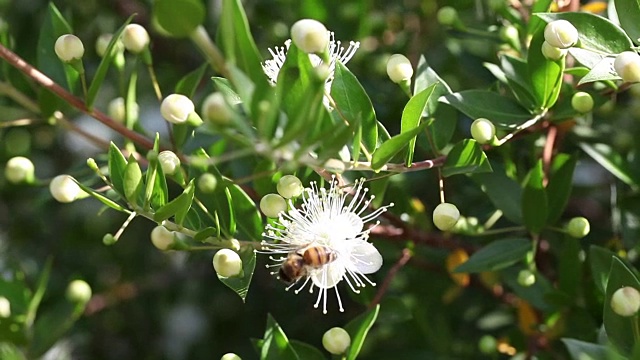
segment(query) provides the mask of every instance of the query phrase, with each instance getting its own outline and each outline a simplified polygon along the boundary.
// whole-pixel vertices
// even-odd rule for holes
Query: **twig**
[[[407,248],[404,248],[400,257],[389,271],[386,276],[383,282],[379,288],[373,300],[369,305],[369,309],[373,308],[378,304],[379,304],[389,287],[391,282],[401,268],[407,264],[407,263],[413,255],[411,251]]]

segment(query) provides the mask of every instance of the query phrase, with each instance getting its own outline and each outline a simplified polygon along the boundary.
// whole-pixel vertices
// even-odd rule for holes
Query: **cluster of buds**
[[[285,175],[278,180],[277,189],[278,194],[273,193],[263,196],[259,205],[262,212],[269,218],[276,218],[283,212],[287,211],[287,199],[295,198],[301,195],[304,190],[304,188],[299,178],[292,175]]]
[[[546,58],[556,61],[560,59],[566,55],[567,49],[577,44],[579,40],[579,35],[578,31],[573,24],[566,20],[556,20],[547,24],[544,31],[545,42],[543,43],[541,51]]]

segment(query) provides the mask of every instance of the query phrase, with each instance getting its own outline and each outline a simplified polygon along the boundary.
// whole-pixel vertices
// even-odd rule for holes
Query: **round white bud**
[[[413,75],[413,69],[411,64],[408,58],[401,54],[394,54],[389,57],[387,64],[386,70],[389,77],[394,83],[399,83],[405,81],[410,80]]]
[[[174,232],[167,229],[161,225],[157,225],[151,232],[150,236],[152,244],[158,249],[163,251],[167,250],[174,244],[175,240],[174,236],[175,236]]]
[[[344,172],[345,170],[345,165],[343,161],[336,159],[327,159],[323,165],[324,169],[328,171],[329,172],[339,174]]]
[[[304,188],[299,178],[295,176],[291,175],[285,175],[278,180],[277,187],[277,191],[282,197],[287,199],[300,196],[302,193]]]
[[[59,202],[64,203],[69,203],[75,201],[83,191],[70,175],[63,174],[55,177],[50,181],[49,188],[50,192],[54,198]]]
[[[634,51],[626,51],[619,54],[615,59],[614,64],[614,68],[617,74],[626,82],[640,82],[640,55]]]
[[[190,115],[195,111],[195,107],[190,98],[180,94],[171,94],[162,101],[160,110],[163,117],[169,122],[176,124],[185,123]]]
[[[0,318],[9,318],[11,315],[11,306],[10,302],[6,297],[2,296],[0,296]]]
[[[159,153],[157,158],[162,170],[165,175],[172,175],[176,173],[180,167],[181,163],[179,158],[173,151],[166,150]]]
[[[215,124],[220,125],[224,125],[229,124],[232,118],[232,112],[226,102],[223,95],[219,92],[215,92],[207,96],[204,101],[202,107],[202,112],[204,119],[210,121]]]
[[[547,24],[544,31],[544,38],[549,45],[562,49],[566,49],[575,45],[579,39],[579,35],[578,31],[573,24],[566,20],[556,20]]]
[[[197,182],[197,187],[198,185],[199,190],[206,194],[210,194],[214,192],[217,186],[217,179],[214,174],[209,173],[205,173],[201,175],[200,175]]]
[[[541,47],[541,51],[543,55],[546,58],[550,60],[555,61],[559,60],[567,54],[568,50],[555,47],[551,45],[546,41],[544,41]]]
[[[65,295],[68,300],[75,303],[84,303],[88,302],[91,298],[92,294],[92,290],[88,283],[82,280],[74,280],[68,284]]]
[[[70,34],[66,34],[59,37],[56,41],[54,47],[55,52],[59,59],[65,62],[69,62],[83,58],[84,51],[84,47],[82,42],[77,36]]]
[[[260,208],[263,213],[268,217],[273,218],[277,218],[280,213],[287,210],[287,204],[284,198],[277,194],[268,194],[261,198],[260,204]]]
[[[126,118],[125,113],[125,101],[121,96],[110,101],[108,105],[108,115],[115,120],[120,123],[125,123]],[[139,107],[137,103],[134,103],[131,109],[129,109],[132,118],[137,119],[139,115]]]
[[[477,118],[472,124],[470,130],[472,137],[480,144],[484,144],[491,143],[495,136],[496,132],[494,124],[486,118]]]
[[[632,316],[636,314],[640,308],[640,294],[636,288],[626,286],[628,287],[623,287],[615,291],[611,299],[610,305],[613,311],[617,314],[621,316],[626,317]]]
[[[586,218],[582,217],[573,217],[569,222],[566,227],[566,231],[571,237],[579,239],[585,237],[590,231],[590,223]]]
[[[580,113],[588,113],[593,109],[594,105],[594,101],[592,97],[589,93],[580,91],[574,94],[571,99],[571,104],[574,110]]]
[[[150,42],[150,38],[148,33],[145,28],[140,25],[136,24],[130,24],[125,27],[123,34],[122,40],[124,47],[129,51],[135,54],[137,54],[141,52],[147,48]]]
[[[226,277],[230,277],[235,276],[240,274],[242,270],[242,261],[239,255],[234,251],[230,249],[221,249],[214,255],[213,260],[213,266],[216,272],[219,276]]]
[[[106,33],[99,36],[96,40],[95,48],[97,53],[100,57],[104,57],[106,53],[107,48],[113,37],[113,35],[109,33]],[[121,40],[118,40],[114,46],[118,51],[123,51],[124,47]]]
[[[294,44],[302,51],[306,53],[321,53],[328,49],[329,39],[329,33],[324,25],[319,21],[311,19],[302,19],[293,24],[291,28],[291,37]]]
[[[527,269],[522,269],[518,274],[517,280],[520,285],[524,287],[529,287],[536,283],[536,277],[535,275],[532,271]]]
[[[330,353],[336,355],[343,354],[347,350],[351,343],[351,338],[347,331],[342,328],[338,327],[334,327],[324,333],[322,340],[323,347]]]
[[[17,184],[24,182],[31,183],[34,179],[34,174],[35,168],[33,164],[30,159],[20,156],[11,158],[6,164],[5,169],[5,176],[7,180],[11,183]]]
[[[452,204],[448,203],[441,203],[434,209],[433,214],[433,221],[435,226],[442,231],[446,231],[452,229],[455,225],[460,217],[460,213],[456,206]]]
[[[242,360],[237,354],[233,353],[225,353],[221,358],[221,360]]]

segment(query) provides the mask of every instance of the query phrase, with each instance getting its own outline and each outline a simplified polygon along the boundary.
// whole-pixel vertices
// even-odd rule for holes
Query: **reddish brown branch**
[[[413,254],[408,248],[404,248],[400,257],[389,271],[383,282],[379,288],[373,300],[369,305],[369,309],[374,308],[378,304],[379,304],[387,290],[391,282],[397,273],[411,258]]]

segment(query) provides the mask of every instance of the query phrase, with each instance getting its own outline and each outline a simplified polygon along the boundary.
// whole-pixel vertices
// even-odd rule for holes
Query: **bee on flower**
[[[322,301],[323,313],[327,313],[328,289],[334,288],[340,312],[344,311],[337,285],[344,280],[353,292],[359,293],[359,288],[375,284],[365,275],[374,273],[380,269],[383,261],[379,252],[368,240],[371,229],[379,224],[378,220],[365,231],[364,224],[371,222],[387,210],[393,203],[368,212],[367,210],[374,196],[367,197],[368,189],[363,188],[363,179],[356,182],[349,192],[342,189],[333,180],[329,189],[318,187],[317,183],[311,183],[310,188],[305,188],[301,196],[302,204],[296,209],[292,199],[288,199],[288,210],[279,213],[278,220],[266,227],[263,238],[261,253],[271,254],[270,258],[274,263],[266,267],[279,269],[272,273],[288,284],[287,290],[297,285],[296,295],[308,285],[311,293],[316,286],[319,291],[314,307],[318,308]],[[346,198],[351,194],[351,200]]]

